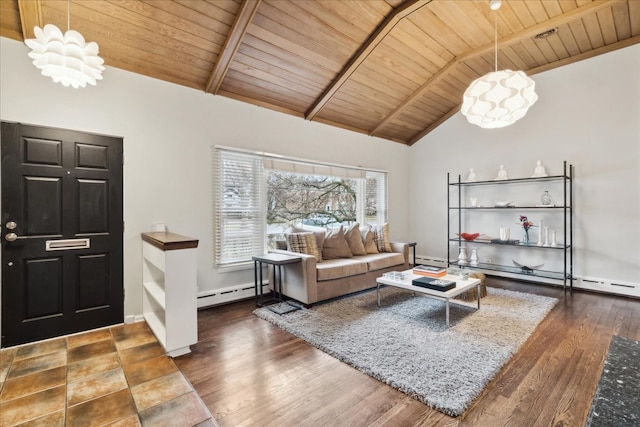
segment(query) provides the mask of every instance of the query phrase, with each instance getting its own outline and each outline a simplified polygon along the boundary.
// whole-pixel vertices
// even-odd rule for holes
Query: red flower
[[[520,222],[525,231],[526,230],[535,225],[530,221],[528,220],[527,216],[520,215]]]

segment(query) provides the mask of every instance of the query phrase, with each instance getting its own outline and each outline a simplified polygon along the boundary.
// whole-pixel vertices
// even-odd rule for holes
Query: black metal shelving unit
[[[538,281],[542,279],[553,279],[562,281],[565,296],[568,288],[572,294],[573,287],[573,165],[563,161],[563,174],[552,176],[469,182],[463,182],[461,175],[457,175],[457,180],[451,181],[451,174],[447,173],[447,228],[448,232],[447,265],[465,268],[508,273],[516,275],[523,280]],[[520,243],[513,244],[497,243],[487,239],[476,239],[468,242],[461,237],[463,215],[470,215],[480,212],[502,211],[506,210],[536,210],[559,211],[563,217],[562,244],[555,246],[542,246]],[[563,271],[556,271],[523,269],[518,267],[496,264],[480,263],[476,266],[465,265],[460,267],[457,259],[451,260],[450,242],[457,242],[458,253],[463,244],[475,244],[505,247],[505,251],[511,248],[523,249],[532,248],[554,251],[563,251]],[[513,207],[482,206],[478,207],[462,206],[463,189],[476,186],[490,186],[517,185],[523,183],[543,183],[546,182],[562,182],[563,193],[562,198],[562,205],[556,206],[525,205]],[[457,212],[457,232],[452,234],[451,211]],[[457,204],[452,205],[452,193],[457,194]],[[455,233],[459,236],[452,237]]]

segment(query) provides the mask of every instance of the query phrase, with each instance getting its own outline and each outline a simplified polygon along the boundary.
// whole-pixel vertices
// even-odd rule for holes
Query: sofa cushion
[[[392,252],[389,234],[389,225],[390,224],[386,223],[382,225],[372,225],[371,228],[374,234],[374,239],[379,253],[380,252]]]
[[[315,256],[318,262],[322,262],[322,255],[317,246],[315,236],[313,232],[304,232],[302,233],[289,233],[285,234],[287,242],[287,249],[290,251]]]
[[[353,256],[361,255],[365,255],[367,253],[364,246],[358,223],[355,223],[345,229],[345,238],[351,252]]]
[[[322,250],[322,258],[326,260],[340,258],[350,258],[353,256],[346,241],[343,226],[338,227],[340,228],[328,229],[326,233]]]
[[[328,260],[320,264],[316,265],[317,275],[317,280],[318,282],[361,274],[365,274],[367,271],[367,263],[362,261],[360,257],[356,259],[352,258],[341,258]]]
[[[292,226],[286,231],[290,233],[313,232],[316,239],[316,244],[319,250],[321,251],[323,247],[325,236],[325,229],[319,229],[314,227],[312,228],[306,228],[302,227]]]
[[[370,254],[363,256],[358,257],[359,260],[366,262],[368,271],[374,271],[395,266],[403,266],[405,261],[402,253],[388,253]]]
[[[366,254],[375,254],[379,253],[379,252],[375,243],[374,234],[370,227],[366,227],[361,230],[361,235]]]

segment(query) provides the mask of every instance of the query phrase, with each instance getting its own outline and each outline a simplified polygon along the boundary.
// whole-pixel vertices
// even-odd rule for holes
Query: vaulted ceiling
[[[79,31],[87,41],[96,41],[106,65],[305,118],[410,145],[459,111],[463,92],[472,80],[494,69],[494,15],[487,0],[139,0],[0,0],[0,36],[21,40],[34,37],[33,27],[53,23],[65,32],[69,10],[70,28]],[[640,0],[505,0],[497,13],[499,69],[520,69],[532,75],[640,42]]]

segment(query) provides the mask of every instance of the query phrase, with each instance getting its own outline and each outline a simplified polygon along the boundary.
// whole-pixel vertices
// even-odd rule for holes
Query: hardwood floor
[[[320,351],[252,314],[255,307],[252,300],[199,311],[199,341],[191,354],[174,360],[190,381],[221,426],[381,426],[584,426],[611,338],[616,335],[640,341],[640,300],[576,291],[565,299],[560,289],[548,286],[489,278],[487,284],[491,286],[557,297],[560,301],[516,355],[500,372],[463,416],[451,418],[420,403]]]

